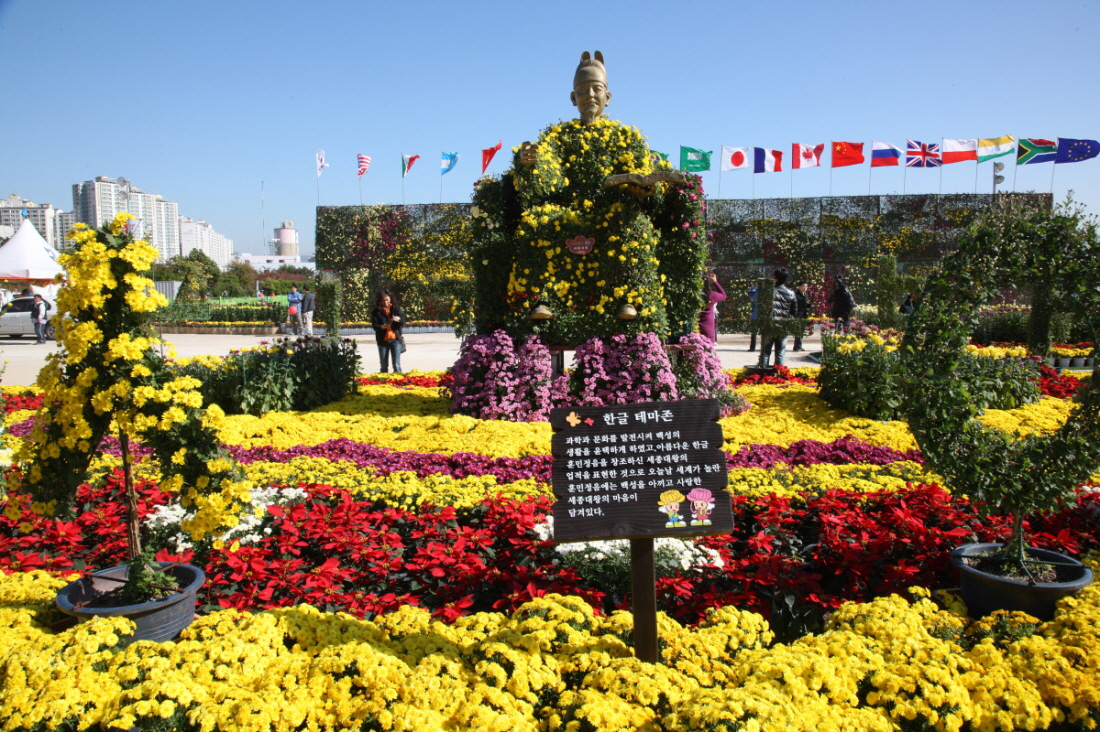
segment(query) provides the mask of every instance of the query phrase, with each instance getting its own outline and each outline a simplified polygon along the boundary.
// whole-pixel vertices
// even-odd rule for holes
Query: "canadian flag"
[[[812,167],[819,167],[821,156],[825,147],[823,143],[815,146],[810,146],[794,143],[792,146],[792,152],[791,165],[792,169],[796,169]]]
[[[732,147],[722,146],[722,157],[720,171],[728,171],[748,168],[752,157],[752,148],[748,147]]]

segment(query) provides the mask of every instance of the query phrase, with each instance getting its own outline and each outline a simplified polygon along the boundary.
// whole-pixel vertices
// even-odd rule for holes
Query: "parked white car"
[[[19,338],[25,335],[34,336],[35,332],[31,314],[34,301],[32,297],[17,297],[0,309],[0,333],[11,338]],[[56,304],[51,298],[43,297],[47,305],[47,316],[52,317],[56,312]],[[54,328],[52,324],[47,323],[45,329],[45,337],[50,340],[54,339]]]

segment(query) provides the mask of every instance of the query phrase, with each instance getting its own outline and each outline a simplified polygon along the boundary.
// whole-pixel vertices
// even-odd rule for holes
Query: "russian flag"
[[[895,166],[899,166],[902,152],[899,148],[888,143],[872,141],[872,158],[871,167]]]
[[[754,173],[775,172],[782,172],[782,161],[783,151],[761,148],[756,147],[754,150]]]

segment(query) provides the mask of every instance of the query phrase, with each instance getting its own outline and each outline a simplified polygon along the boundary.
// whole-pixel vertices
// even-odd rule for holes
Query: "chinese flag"
[[[496,153],[502,149],[502,141],[495,146],[482,150],[482,159],[483,163],[482,170],[483,175]]]
[[[865,162],[865,158],[863,152],[864,143],[842,142],[834,142],[832,144],[832,167],[841,167],[861,164]]]

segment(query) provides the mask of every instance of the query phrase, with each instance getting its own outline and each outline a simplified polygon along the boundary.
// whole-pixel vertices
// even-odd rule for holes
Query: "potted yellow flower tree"
[[[1074,497],[1076,488],[1100,468],[1100,389],[1095,365],[1091,382],[1064,425],[1053,433],[1008,434],[981,424],[977,408],[957,370],[980,308],[1009,287],[1031,288],[1034,298],[1057,298],[1061,308],[1070,310],[1100,332],[1100,243],[1094,221],[1069,202],[1052,210],[1022,204],[1005,197],[960,239],[959,248],[926,283],[918,311],[912,316],[901,348],[905,410],[909,424],[930,467],[940,474],[953,491],[964,494],[988,511],[1011,518],[1011,536],[1002,544],[974,544],[954,550],[952,560],[961,574],[964,601],[975,616],[997,609],[1021,610],[1045,620],[1052,617],[1057,600],[1088,585],[1093,573],[1074,558],[1026,546],[1024,518],[1030,513],[1055,509]],[[1049,344],[1036,323],[1032,344],[1036,355],[1043,355]],[[1049,302],[1033,302],[1033,317],[1049,320]]]
[[[145,274],[159,254],[156,249],[130,232],[130,214],[122,214],[97,231],[78,224],[73,234],[74,248],[59,258],[67,273],[57,299],[58,312],[53,319],[59,350],[49,357],[37,380],[45,395],[31,435],[16,457],[23,474],[15,490],[28,492],[35,510],[58,517],[72,516],[78,487],[84,482],[105,436],[118,437],[126,501],[130,564],[88,575],[62,589],[56,602],[62,611],[75,616],[124,615],[135,621],[137,629],[129,641],[141,639],[164,640],[172,637],[193,618],[196,593],[204,579],[201,568],[154,562],[150,551],[143,550],[133,472],[135,440],[152,449],[163,475],[160,487],[180,493],[181,503],[197,511],[187,527],[197,539],[222,526],[235,524],[235,510],[250,499],[249,486],[217,440],[215,428],[223,415],[216,405],[204,410],[198,379],[176,376],[167,368],[159,350],[164,345],[148,325],[151,314],[168,303]]]

